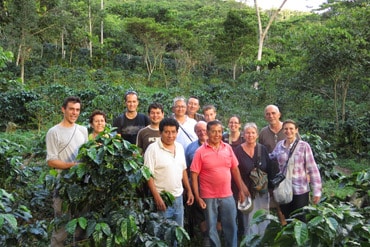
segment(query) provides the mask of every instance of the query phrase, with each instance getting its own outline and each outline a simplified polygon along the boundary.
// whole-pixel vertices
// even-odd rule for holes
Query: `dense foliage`
[[[0,195],[0,245],[25,246],[46,245],[53,226],[61,222],[52,222],[51,190],[56,178],[45,166],[45,131],[59,121],[61,102],[66,96],[77,95],[83,100],[83,109],[79,121],[86,125],[89,114],[96,109],[106,111],[109,122],[123,110],[122,96],[127,89],[135,89],[140,95],[140,111],[145,112],[148,105],[154,101],[164,103],[166,114],[171,112],[172,99],[179,95],[197,95],[202,104],[214,104],[217,108],[217,118],[225,123],[230,115],[239,114],[243,123],[252,121],[264,127],[263,110],[267,104],[279,105],[284,119],[291,118],[298,121],[302,137],[310,143],[326,185],[325,204],[304,209],[309,218],[308,224],[293,222],[282,229],[272,217],[272,235],[265,235],[263,239],[253,236],[246,243],[254,243],[291,240],[295,245],[369,245],[369,187],[368,170],[339,178],[338,163],[348,159],[362,167],[367,167],[369,158],[370,100],[370,10],[368,1],[329,1],[320,14],[281,11],[270,29],[264,44],[262,61],[257,62],[258,32],[255,10],[239,2],[215,0],[158,1],[110,0],[101,9],[101,0],[69,1],[10,0],[0,2],[0,128],[7,131],[7,139],[0,139]],[[131,245],[147,241],[154,245],[165,245],[176,237],[180,240],[188,235],[183,230],[163,222],[149,211],[152,204],[149,198],[139,199],[135,194],[147,172],[141,170],[142,158],[136,155],[136,148],[116,139],[100,136],[101,146],[90,141],[81,151],[82,164],[62,176],[68,208],[76,210],[82,201],[92,208],[91,212],[77,217],[59,219],[67,224],[70,234],[78,227],[88,230],[89,238],[84,244]],[[261,12],[262,25],[266,25],[273,10]],[[86,174],[92,176],[88,184],[81,183]],[[117,179],[127,173],[130,180]],[[331,234],[319,236],[321,230]],[[116,172],[121,164],[126,169]],[[113,191],[106,190],[116,183]]]
[[[345,2],[333,2],[324,7],[321,14],[281,11],[270,29],[264,44],[262,61],[256,63],[258,30],[255,10],[239,2],[229,1],[132,1],[107,1],[102,9],[99,1],[41,1],[34,0],[25,2],[7,1],[2,3],[1,9],[5,14],[1,20],[0,59],[1,125],[4,129],[9,122],[14,122],[22,128],[44,131],[52,125],[59,113],[60,101],[64,96],[74,94],[81,97],[85,104],[85,116],[94,109],[99,108],[107,112],[110,120],[122,110],[122,93],[131,87],[140,92],[142,112],[151,101],[158,100],[166,105],[166,112],[170,112],[171,99],[180,94],[187,96],[193,94],[200,97],[202,104],[214,104],[218,109],[218,118],[223,121],[231,115],[237,113],[241,115],[243,122],[252,121],[263,126],[262,111],[264,106],[273,103],[279,106],[285,118],[289,117],[299,121],[302,131],[319,135],[330,142],[338,155],[368,158],[369,140],[364,130],[369,129],[369,88],[370,32],[369,27],[370,13],[367,1]],[[262,26],[266,25],[269,19],[270,12],[261,12]],[[260,66],[260,71],[256,71],[256,65]]]
[[[47,183],[51,189],[59,188],[59,194],[64,200],[65,214],[54,220],[54,224],[64,224],[71,237],[79,227],[86,231],[86,240],[82,240],[78,245],[83,246],[156,246],[170,245],[176,239],[181,244],[185,238],[189,238],[185,230],[177,226],[175,222],[167,221],[154,212],[154,202],[150,197],[146,197],[144,185],[151,175],[147,167],[143,166],[142,158],[137,147],[124,140],[118,135],[113,135],[107,127],[104,132],[100,133],[97,138],[86,143],[80,149],[78,157],[80,163],[67,171],[63,171],[60,176],[55,170],[47,178]]]

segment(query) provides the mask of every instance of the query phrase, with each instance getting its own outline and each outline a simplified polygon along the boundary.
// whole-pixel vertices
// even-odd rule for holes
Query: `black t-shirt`
[[[125,113],[122,114],[113,120],[113,127],[117,127],[117,131],[120,135],[121,133],[122,138],[128,141],[133,144],[136,144],[136,140],[139,130],[145,127],[150,124],[150,122],[149,118],[145,115],[141,113],[138,113],[136,117],[133,119],[128,119],[125,114]]]

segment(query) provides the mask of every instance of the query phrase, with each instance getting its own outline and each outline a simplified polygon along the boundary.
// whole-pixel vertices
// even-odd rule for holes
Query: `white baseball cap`
[[[247,214],[252,211],[253,207],[253,203],[251,197],[247,196],[249,197],[246,197],[243,203],[238,202],[238,208],[242,213]]]

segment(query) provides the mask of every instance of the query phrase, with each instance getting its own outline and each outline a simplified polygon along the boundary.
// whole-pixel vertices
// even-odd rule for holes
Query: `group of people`
[[[113,125],[122,138],[138,146],[144,158],[144,165],[150,169],[152,175],[147,184],[158,210],[164,217],[176,221],[179,226],[184,226],[184,207],[190,208],[190,217],[197,222],[204,237],[204,246],[221,246],[221,231],[226,246],[237,246],[239,235],[256,234],[263,235],[268,220],[257,225],[252,223],[253,214],[259,209],[265,209],[268,213],[271,199],[273,201],[271,184],[266,191],[255,191],[249,177],[258,160],[260,169],[268,175],[269,181],[284,166],[293,143],[298,139],[298,143],[292,156],[294,161],[293,178],[293,199],[291,203],[277,206],[277,213],[283,225],[293,211],[309,204],[310,184],[313,192],[313,203],[319,203],[321,194],[321,178],[309,144],[300,139],[297,125],[293,120],[280,121],[281,114],[278,107],[274,105],[267,106],[264,112],[265,118],[269,124],[260,131],[255,123],[246,123],[243,129],[240,119],[237,115],[232,115],[228,120],[228,133],[224,132],[223,124],[216,119],[217,113],[213,105],[203,106],[203,114],[199,114],[200,104],[198,97],[191,96],[187,99],[178,96],[173,100],[172,113],[166,118],[163,105],[155,102],[149,105],[147,115],[138,112],[139,99],[136,91],[128,91],[124,96],[126,111],[114,119]],[[47,152],[47,162],[50,167],[61,170],[75,166],[79,147],[89,139],[93,139],[104,130],[107,121],[105,113],[97,110],[92,113],[89,120],[92,130],[89,136],[86,127],[76,124],[81,108],[81,100],[76,97],[67,97],[62,106],[63,120],[49,130],[46,136]],[[62,246],[67,233],[61,227],[53,232],[51,246]],[[253,210],[248,213],[241,213],[237,208],[238,202],[244,202],[248,196],[253,199]],[[175,198],[173,205],[166,205],[161,196],[164,191],[171,193]],[[61,200],[56,192],[54,198],[54,210],[56,215],[61,214]],[[304,216],[298,219],[304,220]]]

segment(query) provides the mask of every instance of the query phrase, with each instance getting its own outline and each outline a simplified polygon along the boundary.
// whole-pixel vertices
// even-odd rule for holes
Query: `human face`
[[[246,141],[246,143],[251,144],[252,144],[256,143],[257,137],[258,139],[258,134],[256,129],[252,127],[251,127],[244,129],[244,137]]]
[[[76,122],[80,114],[81,106],[81,104],[80,103],[68,102],[66,108],[62,107],[62,111],[64,115],[64,121],[69,122],[67,123],[72,124]]]
[[[103,131],[106,125],[106,123],[105,119],[103,115],[98,114],[93,117],[93,122],[92,120],[91,127],[93,128],[93,132],[97,134]]]
[[[176,126],[164,126],[163,131],[161,133],[161,140],[164,145],[167,146],[173,145],[177,136],[177,133]]]
[[[149,113],[149,117],[152,124],[155,125],[159,125],[160,121],[164,118],[164,113],[160,110],[162,109],[156,108],[151,108]]]
[[[208,136],[207,137],[206,123],[204,122],[198,122],[195,128],[195,132],[198,137],[199,141],[202,143],[203,143],[207,140]]]
[[[265,117],[266,121],[268,121],[270,125],[275,125],[280,122],[281,113],[279,111],[276,107],[272,106],[268,106],[265,110]]]
[[[206,121],[207,122],[208,122],[212,121],[216,119],[216,112],[212,109],[208,109],[210,110],[206,110],[204,113],[204,117]]]
[[[126,107],[128,112],[136,112],[137,110],[137,108],[139,104],[139,102],[136,94],[128,94],[126,97],[126,102],[125,100]]]
[[[186,109],[187,107],[185,101],[181,100],[177,100],[179,101],[176,101],[174,107],[173,107],[174,109],[174,113],[176,117],[183,117],[186,113]]]
[[[220,124],[216,124],[216,125],[211,126],[209,130],[207,131],[208,137],[208,143],[211,145],[219,145],[222,140],[222,126]]]
[[[198,112],[199,108],[200,110],[199,100],[194,98],[190,98],[188,99],[187,108],[187,113],[193,115]]]
[[[230,132],[235,132],[239,131],[240,127],[240,123],[238,118],[236,117],[232,117],[229,119],[228,126],[230,130]]]
[[[294,124],[290,123],[286,123],[285,125],[284,123],[283,130],[287,140],[289,140],[293,141],[295,139],[297,132],[298,134],[298,129]]]

